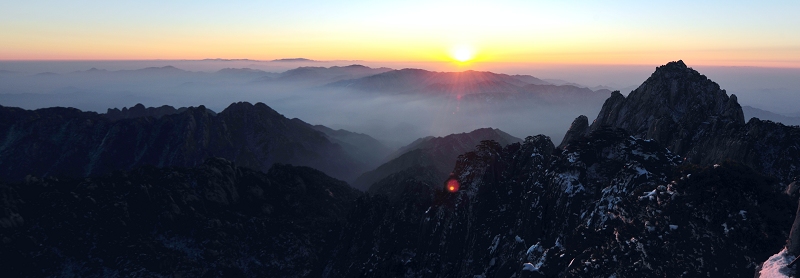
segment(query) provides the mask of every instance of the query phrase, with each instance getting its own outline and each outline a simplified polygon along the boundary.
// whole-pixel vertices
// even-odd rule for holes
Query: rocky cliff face
[[[133,276],[156,277],[160,276],[209,277],[225,276],[248,277],[265,276],[286,277],[319,276],[323,273],[319,266],[327,261],[331,252],[330,244],[340,236],[346,214],[360,193],[341,181],[333,179],[314,169],[276,164],[266,173],[243,168],[223,159],[211,159],[200,165],[189,169],[144,167],[128,172],[78,179],[29,178],[22,183],[0,184],[2,211],[0,218],[0,257],[3,261],[5,275],[17,277],[46,276]]]
[[[725,129],[744,124],[744,116],[735,96],[729,97],[718,85],[696,71],[687,67],[681,60],[661,66],[641,85],[629,94],[627,98],[616,92],[606,101],[600,114],[592,125],[592,131],[604,126],[610,126],[627,130],[637,137],[657,140],[679,154],[688,151],[699,132],[710,127]]]
[[[50,108],[31,111],[0,106],[0,175],[8,180],[20,180],[27,175],[80,177],[106,173],[116,170],[127,170],[142,165],[190,167],[201,163],[208,157],[221,157],[235,161],[240,165],[265,171],[275,163],[286,163],[313,167],[340,179],[351,180],[363,168],[338,145],[328,140],[324,134],[315,130],[305,123],[299,124],[290,120],[263,104],[234,103],[219,114],[214,113],[202,106],[189,108],[185,112],[158,117],[139,117],[112,121],[100,114],[67,108]]]
[[[422,199],[418,193],[430,186],[411,180],[395,179],[396,185],[381,187],[394,190],[384,198],[378,189],[377,196],[362,197],[348,219],[349,224],[325,273],[332,277],[391,277],[402,276],[425,277],[536,277],[540,276],[627,277],[643,274],[672,277],[709,275],[751,276],[757,263],[764,260],[783,244],[788,233],[793,211],[793,202],[773,188],[775,180],[762,176],[743,165],[734,163],[705,167],[681,166],[682,159],[655,141],[630,137],[624,130],[599,129],[557,152],[548,137],[528,137],[524,143],[504,147],[487,141],[476,150],[460,157],[455,172],[461,182],[461,190],[454,194],[436,191]],[[406,198],[397,194],[397,187],[408,187]]]
[[[600,129],[558,151],[546,136],[538,136],[504,147],[486,140],[476,150],[459,157],[454,171],[462,186],[456,194],[440,191],[441,183],[420,176],[436,174],[429,168],[415,168],[396,173],[375,184],[370,194],[361,195],[343,183],[310,168],[276,165],[264,174],[216,158],[189,169],[144,167],[97,177],[72,179],[29,178],[22,183],[0,185],[2,200],[0,223],[0,258],[11,263],[7,273],[20,276],[88,276],[120,274],[150,276],[173,274],[192,276],[225,276],[420,277],[509,276],[522,277],[557,276],[626,277],[647,274],[670,277],[712,275],[751,276],[756,264],[778,250],[787,237],[795,205],[789,197],[773,189],[776,181],[758,174],[742,164],[730,163],[706,167],[680,165],[682,159],[654,141],[632,138],[623,130]]]
[[[605,102],[601,111],[589,129],[596,130],[603,127],[622,128],[637,137],[656,140],[675,153],[684,157],[687,161],[704,165],[709,165],[729,160],[739,161],[765,174],[777,177],[784,186],[800,175],[800,162],[798,158],[800,147],[800,129],[754,118],[745,124],[742,109],[734,95],[729,96],[718,85],[696,71],[687,67],[681,60],[661,66],[638,88],[626,97],[615,91]],[[568,136],[573,139],[578,132],[571,131]]]
[[[589,133],[590,129],[587,116],[580,115],[573,121],[561,142],[558,148],[562,149],[568,144],[573,141],[578,140],[583,136],[585,136]]]
[[[576,277],[631,277],[643,275],[672,277],[715,276],[753,276],[756,266],[780,249],[788,235],[796,204],[794,200],[780,190],[797,172],[797,129],[755,119],[745,123],[735,96],[728,97],[717,85],[679,61],[661,67],[639,88],[626,98],[617,92],[607,100],[597,120],[590,127],[585,117],[577,118],[557,150],[546,136],[530,137],[522,143],[505,147],[486,141],[477,150],[459,157],[455,172],[461,184],[461,191],[453,194],[435,191],[423,199],[418,193],[439,184],[394,176],[360,199],[348,222],[365,224],[350,226],[327,267],[329,276],[364,277],[406,276],[421,277]]]

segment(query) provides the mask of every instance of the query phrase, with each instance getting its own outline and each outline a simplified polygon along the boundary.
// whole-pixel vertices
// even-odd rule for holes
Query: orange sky
[[[794,13],[800,9],[799,1],[746,3],[724,1],[705,1],[699,4],[691,1],[650,2],[622,1],[599,3],[588,1],[557,3],[538,1],[412,1],[375,3],[367,1],[306,1],[295,3],[272,1],[242,1],[227,4],[204,1],[114,1],[110,3],[91,1],[52,2],[34,0],[0,4],[0,60],[98,60],[239,58],[267,60],[292,57],[301,57],[318,60],[412,61],[453,61],[452,48],[467,45],[476,52],[472,63],[489,62],[575,64],[657,64],[679,59],[690,61],[695,65],[720,65],[786,67],[800,67],[800,36],[796,35],[800,20]]]

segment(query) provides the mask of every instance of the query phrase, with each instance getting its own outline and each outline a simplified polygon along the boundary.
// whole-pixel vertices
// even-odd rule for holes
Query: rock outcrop
[[[744,115],[735,95],[729,97],[720,86],[686,65],[681,60],[661,66],[641,85],[629,94],[627,98],[616,92],[605,102],[600,113],[592,125],[592,130],[596,130],[602,126],[608,126],[625,129],[634,136],[646,139],[655,139],[677,153],[683,154],[689,151],[698,135],[709,127],[727,130],[744,124]]]
[[[597,130],[604,127],[621,128],[639,138],[656,140],[673,152],[681,156],[689,162],[704,165],[711,165],[728,160],[739,161],[765,174],[778,178],[784,186],[800,175],[800,128],[787,126],[754,118],[745,124],[744,115],[735,95],[728,96],[720,86],[686,65],[681,60],[658,67],[648,79],[626,97],[615,91],[605,102],[602,109],[592,124],[589,130]],[[571,138],[580,137],[574,131],[567,135]]]
[[[558,148],[562,149],[569,143],[576,140],[581,138],[589,133],[589,126],[588,119],[585,115],[581,115],[573,121],[561,142]]]

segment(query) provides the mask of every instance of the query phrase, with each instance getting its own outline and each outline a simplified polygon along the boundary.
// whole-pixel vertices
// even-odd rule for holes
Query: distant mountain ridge
[[[105,114],[105,117],[112,120],[129,119],[143,117],[151,117],[158,118],[167,115],[177,114],[187,110],[189,108],[183,107],[177,109],[169,105],[165,105],[158,107],[145,107],[143,104],[139,103],[130,108],[124,107],[121,110],[116,108],[109,108]],[[209,109],[208,109],[209,113],[216,114]]]
[[[271,60],[274,62],[318,62],[318,61],[305,58],[283,58],[281,59],[277,59]]]
[[[767,120],[787,125],[800,126],[800,117],[796,116],[790,116],[779,114],[749,106],[742,106],[743,111],[746,119],[757,118],[763,120]]]
[[[154,117],[141,117],[125,118],[139,112],[148,112],[139,106],[129,110],[127,116],[120,112],[110,119],[104,115],[67,108],[50,108],[31,111],[8,107],[0,107],[0,137],[4,143],[0,146],[0,175],[9,180],[19,180],[28,175],[39,176],[88,176],[129,169],[142,165],[191,167],[210,157],[220,157],[232,160],[240,165],[265,171],[274,163],[286,163],[313,167],[341,179],[350,180],[366,167],[353,158],[340,146],[328,139],[325,134],[312,128],[307,124],[288,119],[262,103],[253,104],[242,102],[232,104],[220,113],[214,113],[203,106],[188,108],[181,112]]]
[[[282,82],[297,83],[315,86],[323,85],[344,80],[360,78],[389,71],[392,69],[386,68],[372,68],[361,65],[355,65],[343,66],[319,67],[300,67],[286,71],[276,75],[268,76],[255,80],[255,82]]]
[[[325,134],[331,141],[336,143],[342,147],[345,152],[365,166],[370,168],[379,165],[382,161],[392,150],[379,141],[368,135],[349,131],[341,129],[335,130],[322,125],[314,125],[312,128]],[[294,120],[301,121],[295,118]]]
[[[437,97],[444,97],[473,102],[476,106],[482,103],[519,105],[523,102],[536,105],[582,103],[599,103],[609,95],[611,91],[604,89],[594,91],[588,88],[569,85],[553,85],[548,82],[529,75],[511,75],[477,71],[449,72],[436,72],[418,69],[403,69],[389,71],[356,79],[344,80],[331,83],[325,86],[333,88],[344,88],[371,93],[407,94],[411,95],[416,94]]]
[[[357,133],[341,129],[335,130],[322,125],[311,125],[297,118],[292,118],[290,121],[299,125],[306,126],[323,133],[330,141],[339,145],[353,158],[365,167],[373,167],[378,165],[391,151],[390,149],[377,140],[365,134]],[[140,103],[130,108],[124,107],[121,110],[116,108],[109,108],[104,117],[113,120],[128,119],[144,117],[150,117],[159,118],[167,115],[178,114],[189,109],[185,107],[176,109],[171,106],[165,105],[158,107],[146,107]],[[216,115],[214,111],[207,109],[211,114]]]
[[[373,191],[369,187],[374,183],[393,174],[415,167],[430,167],[435,176],[443,181],[452,169],[458,156],[473,149],[483,141],[491,140],[503,145],[519,142],[522,140],[512,136],[498,129],[482,128],[466,133],[453,134],[442,137],[429,137],[421,138],[387,156],[387,162],[370,171],[363,173],[353,182],[353,186],[360,189]]]
[[[502,85],[507,84],[519,87],[530,84],[512,76],[504,74],[498,74],[490,72],[483,72],[470,70],[461,72],[436,72],[419,69],[408,69],[394,70],[357,79],[340,81],[329,85],[335,87],[344,87],[356,89],[364,91],[376,91],[401,93],[420,90],[428,88],[431,90],[443,90],[447,91],[446,86],[452,86],[466,88],[480,84],[491,84]],[[523,78],[530,80],[531,76]]]

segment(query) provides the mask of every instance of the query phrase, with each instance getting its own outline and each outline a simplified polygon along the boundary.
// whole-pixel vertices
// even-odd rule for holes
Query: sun
[[[456,60],[463,63],[469,61],[473,59],[475,55],[475,51],[472,47],[464,45],[458,45],[460,46],[456,46],[451,49],[451,56]]]

